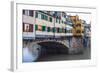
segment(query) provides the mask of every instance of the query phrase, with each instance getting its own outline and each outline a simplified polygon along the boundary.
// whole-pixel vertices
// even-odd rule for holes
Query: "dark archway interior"
[[[43,42],[37,43],[42,47],[41,52],[41,56],[49,55],[56,54],[68,54],[68,47],[67,47],[61,43],[54,41],[56,42],[52,41],[48,41],[50,42]]]

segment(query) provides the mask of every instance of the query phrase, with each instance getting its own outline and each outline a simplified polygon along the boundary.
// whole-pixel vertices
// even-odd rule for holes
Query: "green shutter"
[[[54,27],[52,28],[53,32],[55,32],[55,28]]]
[[[35,25],[35,30],[38,30],[38,25]]]
[[[46,27],[47,26],[42,26],[42,31],[45,31]]]
[[[47,31],[50,32],[50,27],[47,27]]]
[[[52,22],[52,17],[51,18],[50,16],[49,21]]]

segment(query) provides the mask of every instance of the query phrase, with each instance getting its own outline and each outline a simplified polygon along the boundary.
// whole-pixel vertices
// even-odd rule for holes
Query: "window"
[[[76,26],[77,28],[78,26],[81,27],[81,26],[82,25],[78,23]]]
[[[51,18],[50,16],[49,21],[52,22],[52,17]]]
[[[45,15],[44,19],[45,17],[45,20],[48,20],[48,16]]]
[[[79,30],[77,30],[76,33],[81,33],[81,31]]]
[[[42,13],[41,15],[41,19],[44,19],[44,15]]]
[[[33,10],[29,10],[29,16],[32,16],[33,18]]]
[[[38,12],[36,12],[35,18],[38,18]]]
[[[46,30],[46,26],[42,26],[42,31],[45,31]]]
[[[59,25],[60,23],[60,18],[59,20]]]
[[[38,30],[38,25],[35,25],[35,30]]]
[[[65,33],[65,29],[63,27],[62,29],[62,33]]]
[[[76,19],[73,19],[74,22],[76,22]]]
[[[41,19],[46,20],[48,20],[48,16],[43,14],[41,14]]]
[[[56,31],[54,26],[52,29],[53,33],[54,32]]]
[[[84,33],[84,31],[81,32]]]
[[[64,31],[65,29],[65,34],[67,32],[65,28]]]
[[[60,28],[57,28],[57,33],[61,32],[60,31]]]
[[[29,15],[28,12],[28,10],[23,10],[23,15]]]
[[[23,10],[23,14],[25,15],[25,10]]]
[[[50,27],[47,27],[47,31],[50,32]]]
[[[56,24],[58,22],[56,17]]]
[[[23,22],[23,32],[33,32],[33,24],[24,24]]]
[[[64,23],[62,19],[62,25]]]

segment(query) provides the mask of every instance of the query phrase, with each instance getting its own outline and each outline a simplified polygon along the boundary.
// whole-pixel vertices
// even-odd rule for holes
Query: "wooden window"
[[[23,32],[33,32],[33,24],[24,24],[23,22]]]

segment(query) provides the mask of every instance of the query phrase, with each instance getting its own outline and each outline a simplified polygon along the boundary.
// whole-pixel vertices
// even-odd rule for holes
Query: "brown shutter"
[[[29,32],[33,32],[33,24],[29,24]]]

